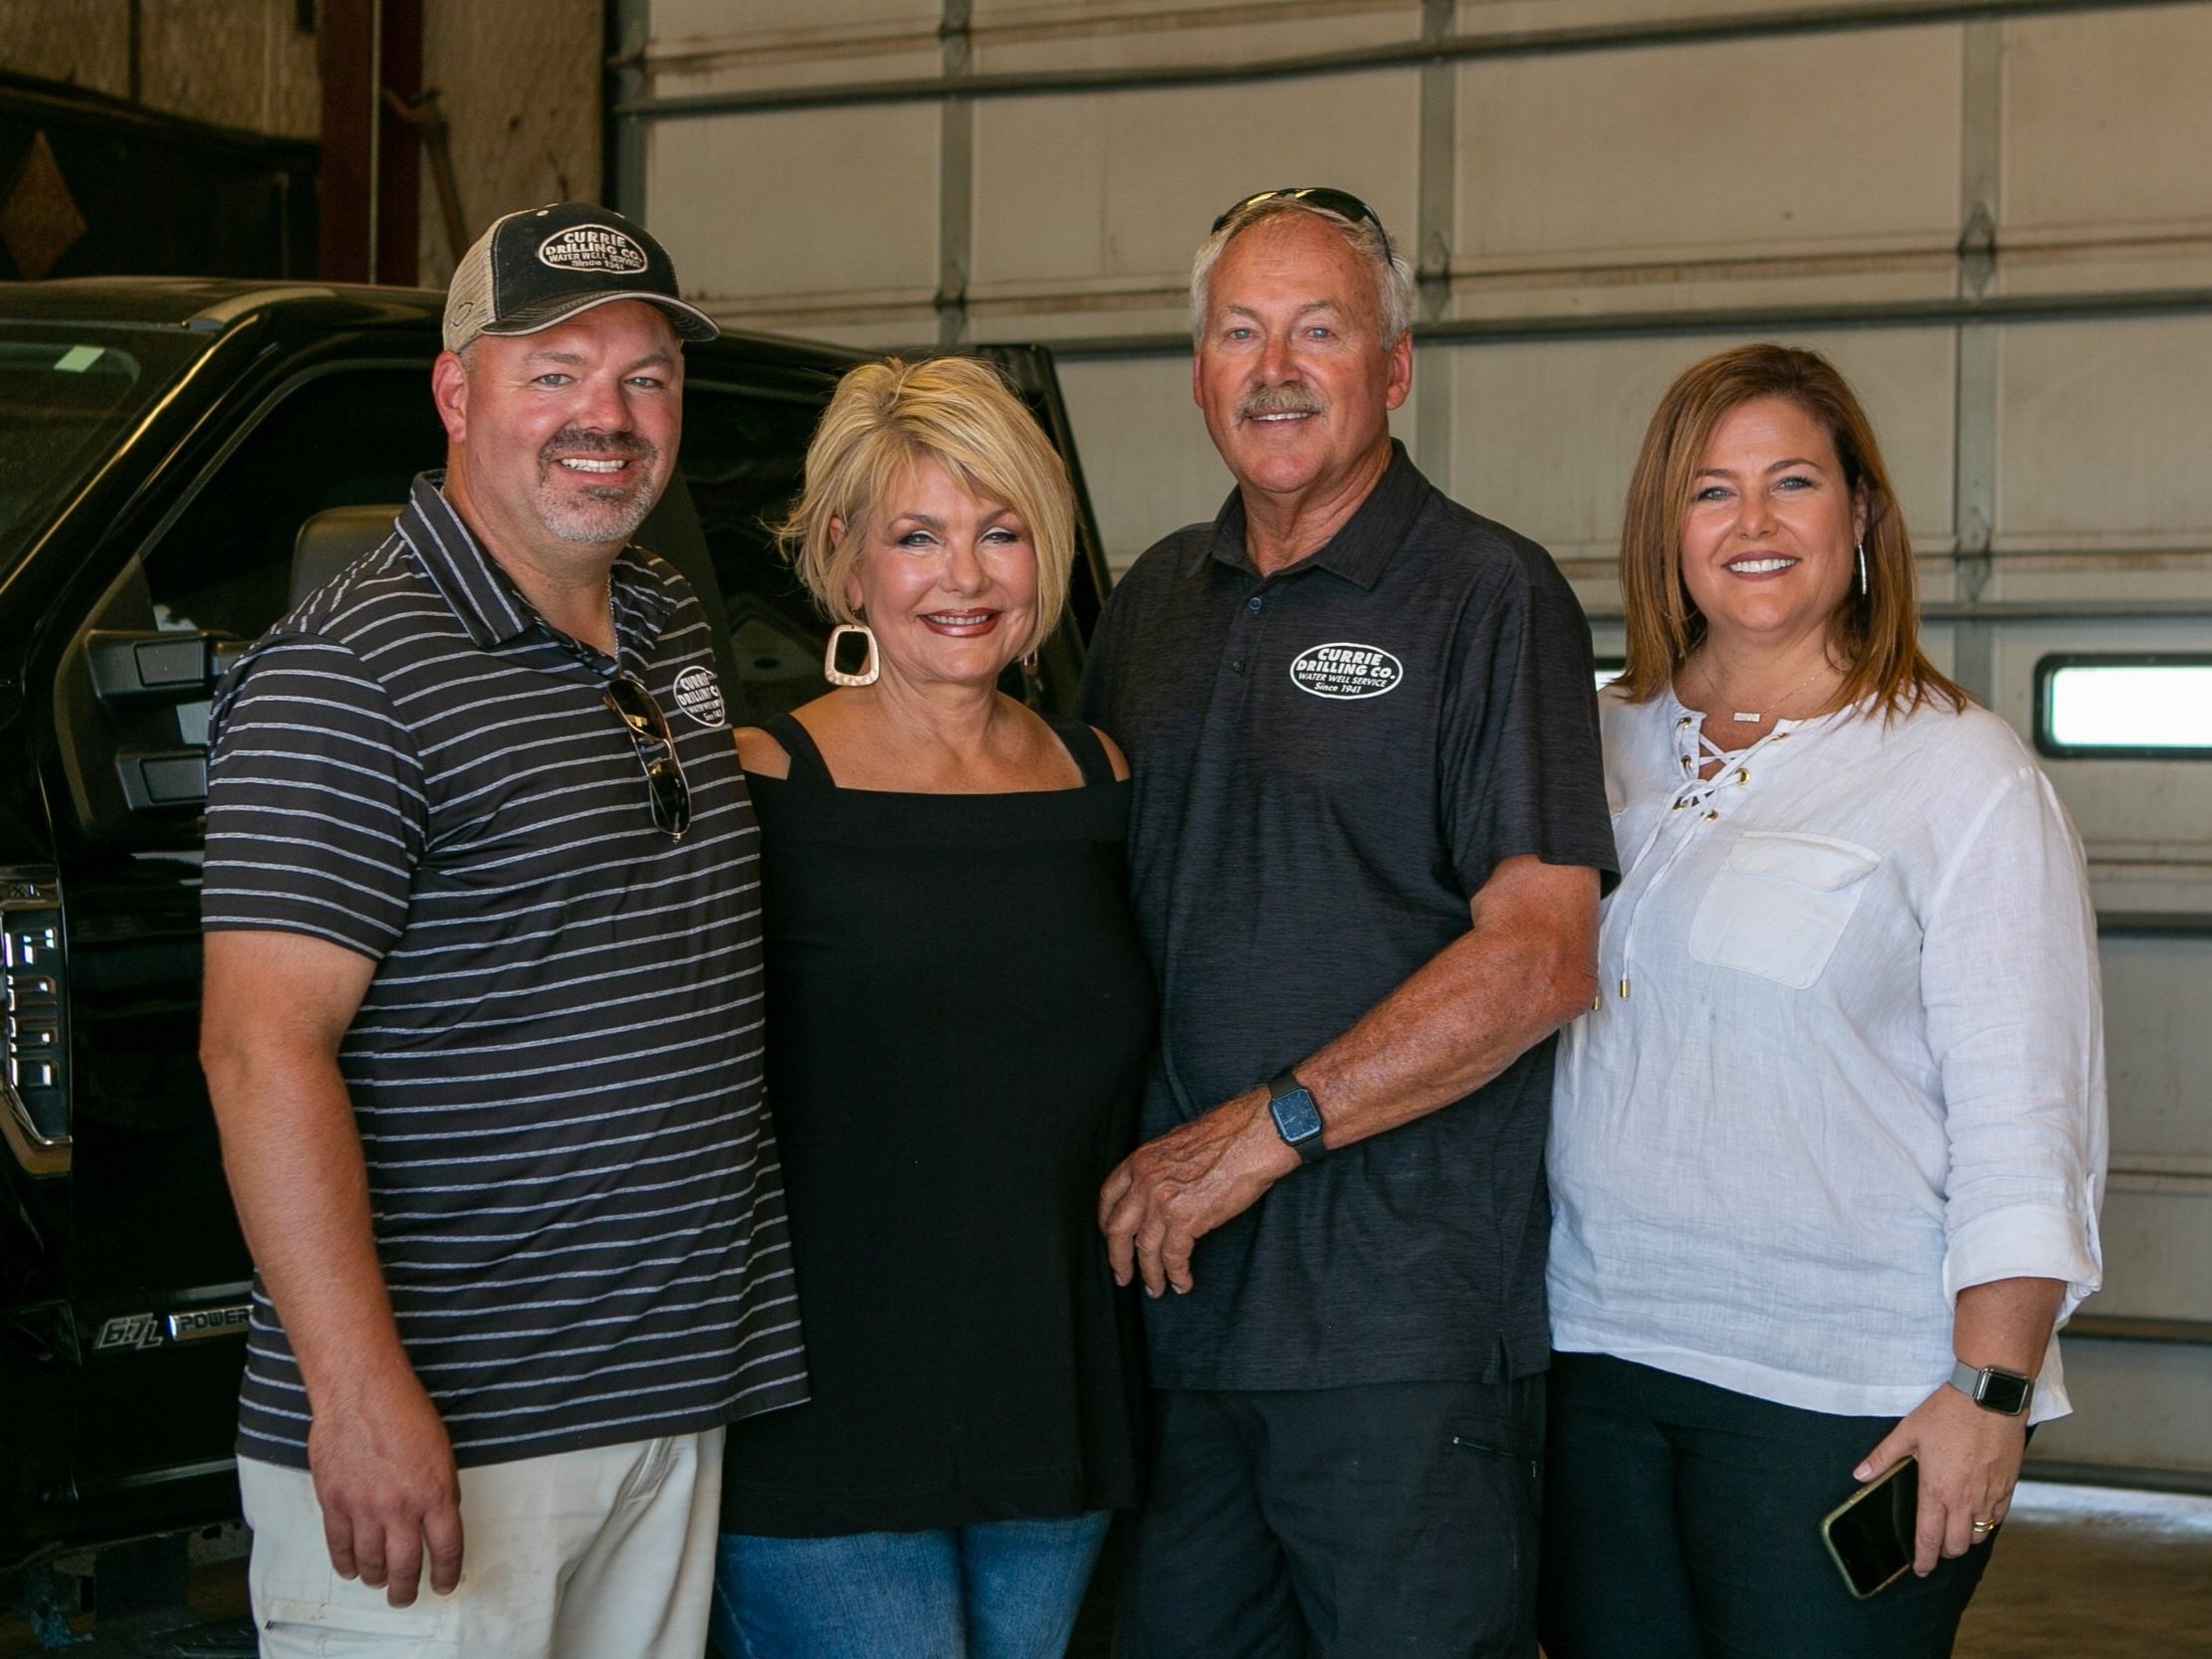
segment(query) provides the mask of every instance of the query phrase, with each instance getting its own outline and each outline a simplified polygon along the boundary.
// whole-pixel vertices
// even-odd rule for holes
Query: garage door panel
[[[943,16],[941,0],[745,0],[743,7],[733,7],[728,0],[651,0],[651,23],[655,45],[701,43],[733,38],[765,37],[775,31],[795,36],[810,35],[822,43],[848,39],[865,31],[887,31],[901,26],[925,29],[934,37]]]
[[[722,0],[687,0],[674,6],[656,0],[651,9],[653,40],[647,56],[656,95],[677,98],[878,80],[923,78],[940,74],[944,61],[939,0],[752,0],[740,8]]]
[[[1469,63],[1459,71],[1458,252],[1467,259],[1601,254],[1608,259],[1738,256],[1749,250],[1851,249],[1882,238],[1900,246],[1957,239],[1960,37],[1955,29],[1923,28]]]
[[[1110,289],[1133,278],[1174,288],[1186,281],[1192,256],[1219,211],[1254,190],[1319,179],[1359,193],[1395,229],[1415,223],[1418,76],[1406,71],[1273,84],[983,102],[975,109],[974,285],[984,294],[1018,285]]]
[[[2212,316],[2178,316],[2149,321],[2055,323],[2008,328],[2000,338],[1997,531],[2000,550],[2050,547],[2212,546],[2212,466],[2207,466],[2206,386],[2212,384]]]
[[[1256,20],[1250,0],[974,0],[972,26],[978,69],[993,73],[1135,67],[1302,56],[1351,51],[1420,38],[1421,0],[1274,0]]]
[[[934,107],[901,105],[857,110],[823,109],[662,123],[650,133],[654,222],[690,292],[715,303],[801,296],[818,305],[825,295],[878,296],[934,293],[938,258],[938,112]],[[679,214],[668,209],[675,202],[701,204]]]
[[[1633,27],[1660,21],[1703,19],[1770,13],[1772,0],[1457,0],[1456,27],[1466,33],[1496,33],[1542,29],[1587,28],[1611,23]],[[1835,0],[1823,8],[1824,15],[1894,9],[1881,0]]]
[[[2206,916],[2207,935],[2107,933],[2101,941],[2107,1040],[2107,1076],[2112,1105],[2112,1141],[2114,1166],[2154,1164],[2212,1177],[2212,915]],[[2195,1257],[2202,1296],[2212,1295],[2212,1246]],[[2212,1302],[2201,1317],[2212,1318]]]
[[[2206,1412],[2206,1352],[2201,1347],[2101,1341],[2062,1336],[2067,1381],[2075,1415],[2039,1427],[2030,1459],[2118,1465],[2123,1467],[2212,1470],[2212,1412]]]
[[[2212,149],[2212,98],[2206,98],[2207,66],[2212,64],[2212,8],[2169,6],[2008,22],[2004,34],[2004,197],[2001,225],[2006,232],[2051,231],[2146,222],[2195,222],[2212,231],[2212,170],[2200,163]]]
[[[2085,1308],[2100,1316],[2212,1322],[2212,1276],[2204,1268],[2212,1259],[2212,1178],[2129,1177],[2114,1169],[2101,1217],[2105,1263],[2104,1290]]]

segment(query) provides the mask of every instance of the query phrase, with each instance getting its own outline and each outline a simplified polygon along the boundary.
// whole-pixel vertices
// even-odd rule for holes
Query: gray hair
[[[1193,261],[1190,288],[1191,318],[1194,347],[1204,341],[1208,318],[1208,291],[1212,271],[1228,243],[1242,232],[1263,221],[1292,211],[1313,215],[1337,231],[1374,274],[1378,314],[1384,350],[1396,345],[1410,328],[1416,275],[1410,262],[1394,251],[1379,225],[1369,219],[1354,219],[1292,196],[1271,196],[1244,203],[1203,242]]]

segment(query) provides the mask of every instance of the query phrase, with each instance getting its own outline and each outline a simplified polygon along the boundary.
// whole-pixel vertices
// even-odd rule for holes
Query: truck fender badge
[[[95,1344],[95,1351],[107,1351],[124,1348],[141,1349],[160,1346],[163,1340],[162,1324],[150,1312],[112,1317],[104,1323]]]
[[[632,274],[644,272],[649,262],[642,248],[627,234],[606,225],[586,224],[564,229],[542,242],[536,255],[543,264],[554,269],[593,273]]]
[[[1380,697],[1396,689],[1403,679],[1403,665],[1394,654],[1376,647],[1348,642],[1329,642],[1309,648],[1293,661],[1288,674],[1299,689],[1319,698],[1342,701]]]
[[[251,1323],[251,1304],[241,1304],[190,1310],[168,1315],[165,1322],[169,1341],[181,1343],[226,1336],[245,1336]]]
[[[188,1310],[161,1316],[146,1312],[112,1317],[104,1323],[94,1346],[95,1351],[139,1350],[213,1338],[246,1335],[251,1321],[250,1303]]]
[[[679,673],[674,682],[675,700],[680,711],[705,727],[719,728],[727,725],[724,698],[714,670],[704,665],[693,665]]]

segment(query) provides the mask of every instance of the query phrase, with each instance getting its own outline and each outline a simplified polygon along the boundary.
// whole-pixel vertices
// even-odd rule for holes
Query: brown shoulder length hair
[[[1681,529],[1694,479],[1714,430],[1735,408],[1774,396],[1793,403],[1828,432],[1854,499],[1866,503],[1867,594],[1853,580],[1831,620],[1829,641],[1846,669],[1837,707],[1869,702],[1889,717],[1933,700],[1958,710],[1970,701],[1965,691],[1935,669],[1919,647],[1916,572],[1906,525],[1868,418],[1848,383],[1824,357],[1805,349],[1755,343],[1720,352],[1688,367],[1670,386],[1655,411],[1630,481],[1622,529],[1620,573],[1626,616],[1626,662],[1619,683],[1631,702],[1647,702],[1665,690],[1677,666],[1704,641],[1706,624],[1680,577]]]

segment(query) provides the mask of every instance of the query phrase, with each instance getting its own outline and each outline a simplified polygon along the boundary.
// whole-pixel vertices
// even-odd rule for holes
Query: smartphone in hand
[[[1912,1566],[1917,1503],[1917,1468],[1915,1460],[1906,1457],[1877,1481],[1862,1487],[1821,1521],[1821,1533],[1829,1553],[1856,1598],[1869,1599]]]

